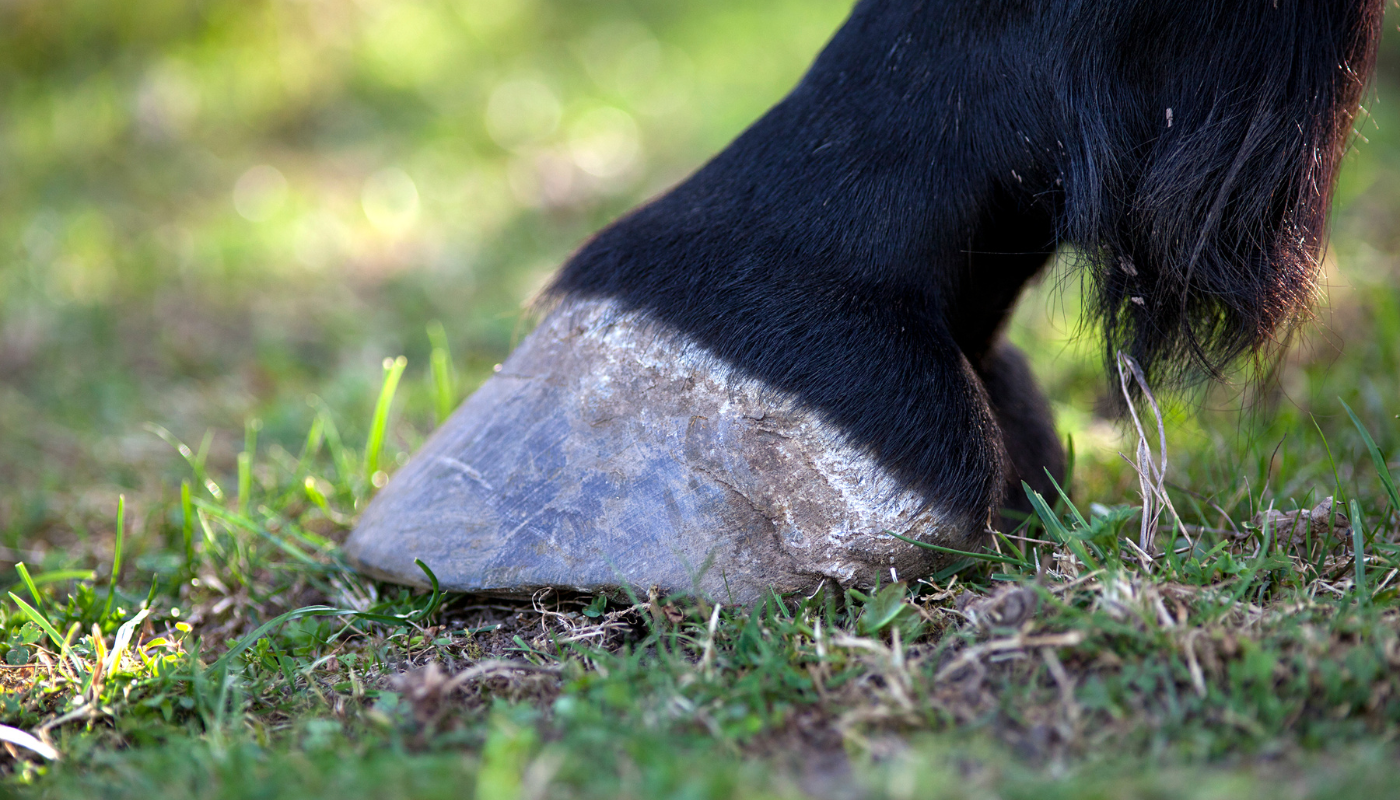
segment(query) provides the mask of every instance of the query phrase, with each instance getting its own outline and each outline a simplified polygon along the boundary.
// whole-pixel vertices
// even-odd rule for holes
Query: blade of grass
[[[1370,596],[1367,589],[1365,563],[1365,541],[1364,522],[1359,504],[1354,498],[1348,506],[1351,516],[1354,553],[1353,553],[1355,584],[1354,588],[1358,604],[1364,606],[1369,605]]]
[[[322,419],[326,446],[330,452],[335,469],[336,484],[339,490],[349,493],[352,489],[352,484],[356,473],[351,453],[345,446],[329,409],[321,399],[317,398],[320,419]]]
[[[87,676],[80,691],[80,695],[89,699],[90,703],[100,702],[99,697],[101,687],[99,681],[106,676],[106,668],[108,651],[100,628],[97,624],[92,624],[89,640],[90,653],[94,668]],[[94,685],[98,687],[97,691],[93,691]]]
[[[236,507],[239,514],[247,515],[251,502],[252,477],[251,471],[256,452],[258,431],[263,427],[260,419],[256,418],[249,418],[245,423],[245,444],[243,452],[239,453],[237,457],[238,481],[238,493]]]
[[[125,495],[119,495],[116,525],[114,559],[109,582],[109,589],[107,598],[101,618],[104,622],[111,617],[116,593],[116,584],[120,574],[124,537]]]
[[[450,353],[445,330],[440,321],[434,320],[427,326],[427,333],[432,344],[431,359],[431,367],[437,424],[441,425],[449,416],[455,405],[455,384]]]
[[[1361,435],[1391,505],[1391,511],[1400,512],[1400,494],[1384,458],[1379,448],[1371,435],[1348,404],[1338,398]]]
[[[190,447],[177,438],[166,429],[153,423],[146,423],[145,429],[155,434],[178,452],[190,467],[196,480],[218,500],[223,500],[222,490],[205,472],[205,463],[209,449],[212,443],[212,431],[206,431],[198,453],[193,452]]]
[[[1026,562],[1014,558],[986,553],[975,553],[941,546],[919,541],[887,530],[885,533],[907,543],[915,545],[919,547],[937,552],[983,561],[1024,566]]]
[[[931,583],[937,585],[970,567],[975,566],[978,562],[972,559],[962,559],[947,567],[931,576],[927,580]]]
[[[237,582],[246,584],[247,576],[243,574],[240,562],[236,559],[229,559],[228,552],[224,545],[216,535],[209,519],[209,515],[204,507],[197,507],[196,518],[199,523],[205,545],[206,553],[224,561],[222,566],[227,569]],[[207,560],[213,561],[206,555]]]
[[[42,609],[42,599],[35,584],[28,571],[26,565],[22,562],[17,562],[15,567],[35,603],[36,608]]]
[[[436,612],[440,604],[442,596],[438,580],[432,570],[421,559],[415,558],[414,562],[426,575],[431,585],[432,593],[428,604],[421,611],[409,616],[415,621],[425,621]]]
[[[1097,563],[1089,554],[1083,542],[1069,532],[1051,509],[1042,496],[1027,483],[1022,481],[1023,489],[1047,530],[1061,544],[1066,547],[1088,568],[1092,570],[1099,568]]]
[[[70,660],[77,670],[75,674],[81,674],[82,670],[81,665],[70,651],[67,641],[58,632],[45,616],[36,609],[11,592],[9,596],[26,616],[43,630],[58,650],[61,657]]]
[[[194,516],[191,498],[191,491],[189,482],[185,479],[181,484],[182,535],[187,569],[194,570],[195,557],[193,540],[194,526]]]
[[[304,478],[303,487],[306,496],[314,505],[320,509],[327,519],[337,522],[343,522],[342,516],[331,508],[326,497],[319,489],[313,476],[308,475]]]
[[[320,450],[324,439],[324,416],[318,413],[314,417],[308,431],[305,443],[297,464],[296,475],[302,475],[308,471],[313,460]]]
[[[201,441],[199,449],[195,455],[192,465],[198,477],[202,479],[207,488],[216,499],[223,500],[223,494],[221,488],[208,477],[205,468],[214,437],[212,429],[207,429]]]
[[[251,462],[250,455],[246,452],[242,452],[237,455],[237,473],[238,487],[235,508],[239,514],[246,514],[251,486]]]
[[[384,381],[374,411],[365,453],[365,477],[370,487],[369,491],[373,492],[375,475],[379,472],[379,463],[387,426],[390,407],[407,362],[403,355],[395,359],[385,359],[383,363],[384,373]]]
[[[1009,551],[1015,553],[1019,564],[1022,568],[1029,567],[1033,567],[1033,562],[1025,556],[1025,548],[1022,543],[1012,541],[1008,536],[1000,531],[993,531],[993,534],[997,541]]]
[[[32,576],[34,585],[39,586],[66,581],[77,580],[93,580],[97,574],[92,570],[76,569],[72,570],[59,570],[43,573],[37,576]]]
[[[1076,506],[1047,467],[1045,473],[1058,493],[1059,497],[1066,507],[1070,510],[1081,527],[1087,529],[1090,527],[1089,523]]]
[[[1345,506],[1345,496],[1343,492],[1338,469],[1327,439],[1315,417],[1316,416],[1308,415],[1318,433],[1324,446],[1324,449],[1327,454],[1329,466],[1334,479],[1334,495],[1336,502]]]
[[[137,628],[151,612],[151,609],[147,608],[142,610],[118,629],[103,672],[104,675],[111,675],[120,664],[121,656],[128,646]]]
[[[1066,455],[1065,476],[1064,483],[1067,485],[1072,485],[1076,464],[1076,453],[1074,439],[1072,434],[1067,434],[1066,439]]]
[[[245,422],[245,443],[244,452],[249,453],[253,457],[256,453],[258,435],[263,426],[261,419],[256,417],[250,417]]]
[[[1266,515],[1260,533],[1260,546],[1258,556],[1253,560],[1239,580],[1238,584],[1230,594],[1229,601],[1225,608],[1233,607],[1253,583],[1258,571],[1266,562],[1269,557],[1269,551],[1273,537],[1273,525]]]
[[[1343,493],[1338,470],[1327,439],[1315,417],[1310,413],[1309,417],[1322,440],[1334,481],[1334,500],[1333,509],[1338,506],[1347,507],[1346,499]],[[1310,566],[1313,572],[1319,575],[1323,573],[1326,556],[1333,546],[1333,524],[1329,524],[1326,530],[1326,537],[1317,561]]]

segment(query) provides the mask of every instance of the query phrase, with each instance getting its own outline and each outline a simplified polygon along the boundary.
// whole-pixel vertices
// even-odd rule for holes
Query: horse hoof
[[[859,587],[926,576],[948,558],[898,539],[889,532],[947,547],[974,550],[987,523],[942,512],[905,487],[813,413],[741,375],[638,314],[621,311],[607,302],[574,300],[555,310],[370,503],[344,549],[354,565],[371,576],[399,583],[427,585],[414,559],[422,559],[446,590],[523,596],[545,587],[612,593],[623,591],[697,594],[724,603],[750,603],[773,591],[810,593],[825,582]]]

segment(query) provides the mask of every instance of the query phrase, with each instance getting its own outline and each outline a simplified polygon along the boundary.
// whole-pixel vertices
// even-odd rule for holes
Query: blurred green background
[[[409,452],[435,423],[427,380],[430,320],[445,327],[463,394],[479,383],[531,323],[521,306],[590,231],[686,175],[786,92],[848,11],[851,0],[238,0],[6,0],[0,3],[0,546],[0,560],[24,559],[56,566],[105,558],[118,493],[128,494],[134,535],[157,530],[186,469],[172,448],[142,425],[154,421],[194,446],[211,430],[210,463],[215,474],[231,472],[248,417],[264,420],[260,446],[274,458],[297,449],[317,408],[329,408],[347,441],[362,442],[385,356],[408,355],[409,369],[390,445]],[[1173,455],[1181,480],[1207,493],[1216,474],[1232,492],[1244,465],[1231,457],[1311,424],[1335,425],[1342,394],[1371,421],[1392,419],[1400,360],[1400,112],[1400,51],[1391,21],[1380,75],[1341,186],[1327,281],[1330,300],[1276,376],[1256,390],[1230,386],[1172,411]],[[1012,335],[1027,348],[1081,454],[1077,490],[1104,501],[1132,500],[1116,426],[1094,414],[1105,388],[1093,333],[1077,337],[1078,279],[1061,270],[1025,302]],[[1275,490],[1302,497],[1327,466],[1301,454],[1292,464],[1283,459],[1262,467],[1262,482],[1280,475]],[[1392,423],[1375,427],[1386,448],[1398,444]]]

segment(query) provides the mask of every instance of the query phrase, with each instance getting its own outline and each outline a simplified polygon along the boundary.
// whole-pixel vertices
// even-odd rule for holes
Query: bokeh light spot
[[[473,33],[483,38],[499,34],[530,19],[535,13],[535,0],[457,0],[454,4],[459,15]]]
[[[409,229],[417,219],[420,203],[416,183],[403,170],[390,167],[375,173],[366,180],[362,193],[362,205],[366,216],[374,227],[385,233],[400,234]]]
[[[613,178],[621,176],[631,170],[638,162],[641,151],[639,130],[631,116],[617,108],[603,107],[588,111],[570,126],[569,148],[572,158],[582,171],[599,178]]]
[[[503,83],[494,90],[488,103],[486,115],[487,131],[496,143],[508,149],[544,139],[557,129],[562,113],[559,101],[548,87],[536,80],[522,79]]]
[[[187,133],[194,123],[199,112],[201,101],[199,86],[182,65],[172,61],[164,63],[149,71],[141,83],[136,100],[136,118],[140,133],[146,138],[153,140],[166,140],[179,138]]]
[[[288,184],[282,173],[274,167],[265,164],[252,167],[236,181],[233,192],[233,203],[238,214],[249,221],[262,222],[271,219],[285,204],[288,192]]]

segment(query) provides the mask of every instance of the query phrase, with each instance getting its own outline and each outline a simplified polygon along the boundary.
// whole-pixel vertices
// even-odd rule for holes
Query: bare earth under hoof
[[[962,550],[973,546],[986,522],[950,517],[901,485],[817,416],[796,408],[791,400],[736,374],[706,352],[636,314],[622,312],[605,302],[571,302],[554,311],[517,349],[498,372],[464,403],[370,504],[345,549],[360,571],[393,582],[426,585],[415,558],[427,564],[446,590],[524,595],[544,587],[614,593],[623,587],[700,594],[723,603],[749,603],[767,592],[813,591],[825,581],[855,587],[925,576],[946,559],[888,535],[887,531]]]

